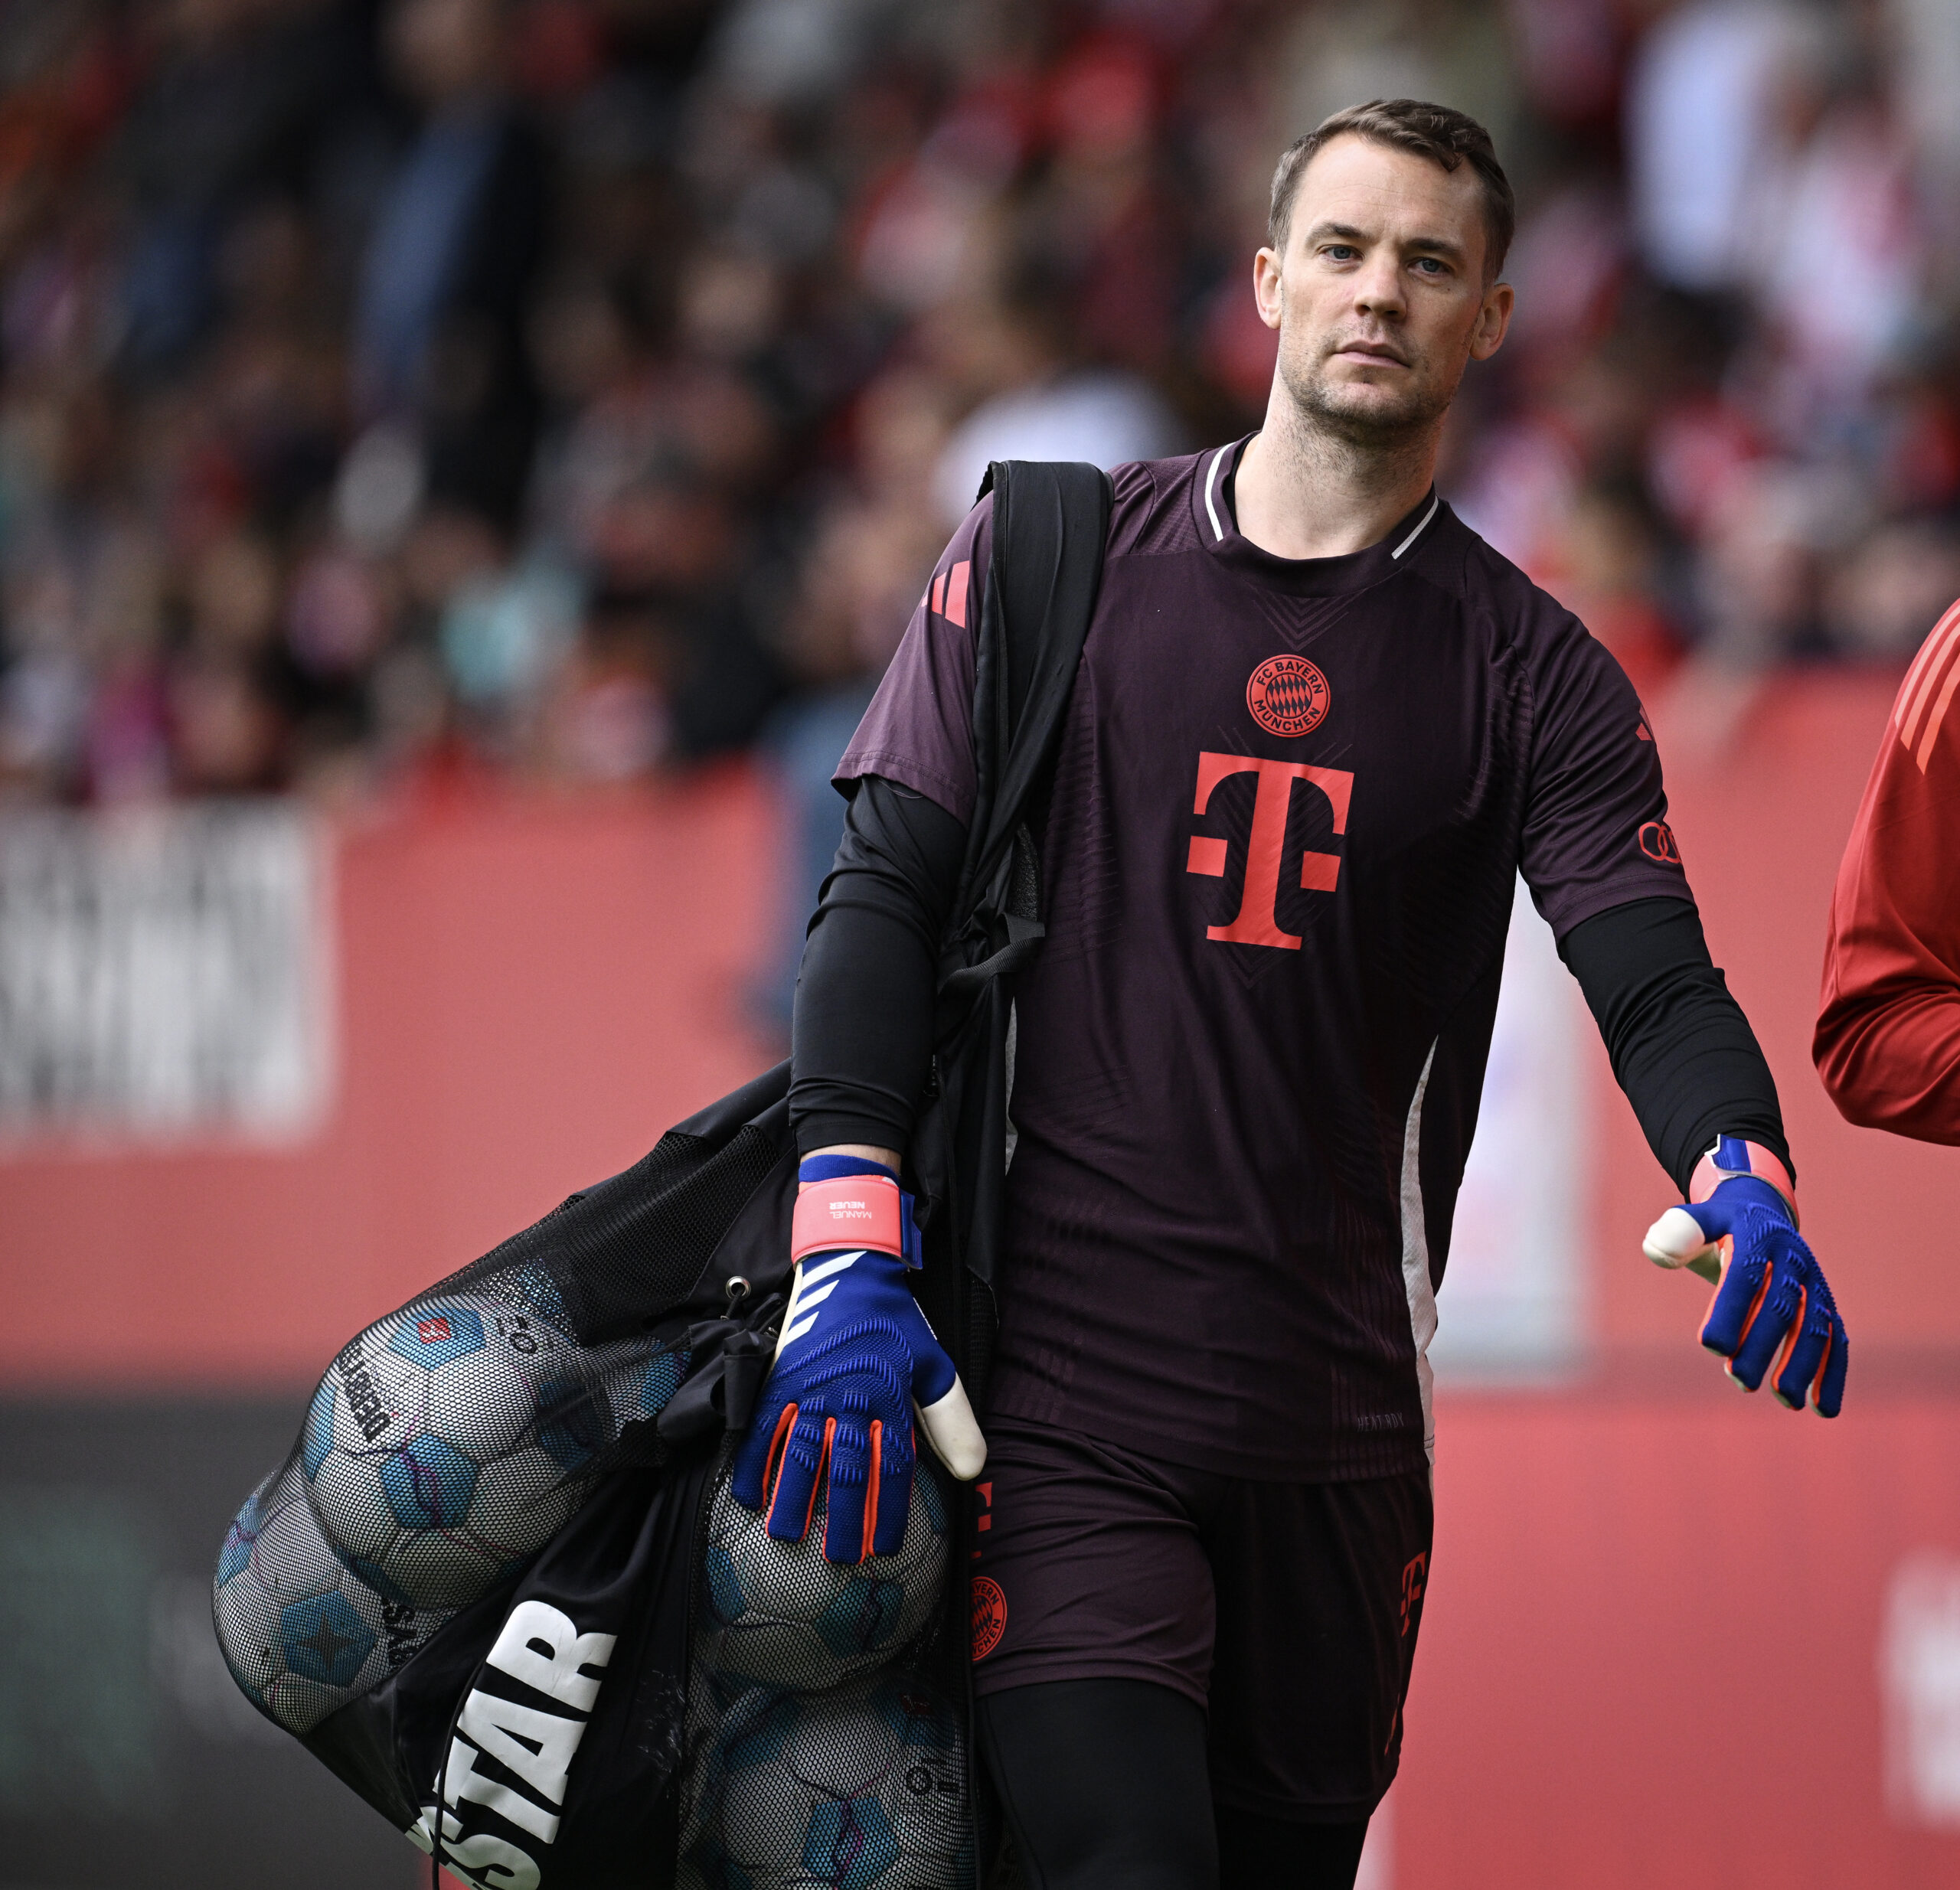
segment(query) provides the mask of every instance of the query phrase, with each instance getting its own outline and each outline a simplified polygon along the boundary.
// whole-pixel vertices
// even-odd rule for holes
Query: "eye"
[[[1357,258],[1360,252],[1352,246],[1344,244],[1330,244],[1324,249],[1323,253],[1330,260],[1344,261]]]
[[[1419,272],[1439,277],[1448,273],[1447,266],[1439,258],[1426,256],[1416,259],[1413,266]]]

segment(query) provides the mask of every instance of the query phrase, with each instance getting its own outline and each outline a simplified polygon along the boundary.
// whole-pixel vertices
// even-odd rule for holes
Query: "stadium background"
[[[779,1052],[798,935],[839,819],[824,778],[990,456],[1132,457],[1227,438],[1256,419],[1272,358],[1246,288],[1276,151],[1330,109],[1374,95],[1436,97],[1490,123],[1520,191],[1519,322],[1452,417],[1443,488],[1469,520],[1586,616],[1643,690],[1716,956],[1759,1029],[1782,1090],[1812,1231],[1857,1341],[1847,1416],[1831,1428],[1736,1398],[1692,1343],[1701,1291],[1641,1261],[1638,1236],[1668,1196],[1544,933],[1524,909],[1442,1321],[1439,1544],[1399,1784],[1370,1845],[1370,1890],[1952,1882],[1960,1867],[1960,1167],[1950,1155],[1844,1126],[1808,1061],[1828,887],[1899,674],[1960,583],[1960,10],[1949,0],[1807,8],[1773,0],[1107,0],[1078,5],[879,0],[8,0],[0,8],[0,1890],[409,1884],[415,1855],[242,1704],[209,1639],[205,1584],[225,1520],[291,1439],[311,1378],[363,1322],[603,1173]]]

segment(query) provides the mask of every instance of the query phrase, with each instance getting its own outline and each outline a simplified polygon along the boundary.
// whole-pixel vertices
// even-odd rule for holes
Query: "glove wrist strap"
[[[1723,1136],[1701,1157],[1690,1178],[1688,1200],[1697,1205],[1707,1200],[1723,1181],[1746,1176],[1769,1183],[1785,1203],[1793,1226],[1799,1224],[1793,1180],[1781,1159],[1764,1146],[1737,1138]]]
[[[792,1216],[792,1263],[799,1263],[812,1254],[847,1249],[886,1252],[914,1267],[920,1262],[918,1231],[912,1219],[910,1202],[894,1181],[884,1176],[858,1174],[802,1183]]]

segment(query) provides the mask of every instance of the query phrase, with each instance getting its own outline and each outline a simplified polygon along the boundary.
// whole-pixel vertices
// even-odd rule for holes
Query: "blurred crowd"
[[[1444,488],[1471,523],[1583,614],[1650,690],[1684,661],[1720,694],[1780,661],[1900,657],[1960,589],[1960,0],[3,0],[0,56],[0,801],[92,802],[294,789],[340,805],[462,779],[617,784],[757,743],[804,795],[812,873],[835,838],[820,786],[989,458],[1056,455],[1116,462],[1223,439],[1257,423],[1274,352],[1248,292],[1276,154],[1331,109],[1375,96],[1426,96],[1473,111],[1491,128],[1521,195],[1516,327],[1452,415]]]

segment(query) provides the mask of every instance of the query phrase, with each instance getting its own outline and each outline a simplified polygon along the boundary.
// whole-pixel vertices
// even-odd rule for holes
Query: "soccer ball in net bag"
[[[596,1349],[592,1356],[600,1368],[611,1410],[620,1425],[657,1418],[681,1384],[692,1359],[684,1341],[651,1352],[642,1342],[626,1342]]]
[[[385,1678],[419,1649],[448,1615],[385,1600],[351,1573],[325,1540],[307,1500],[299,1465],[289,1462],[250,1497],[227,1532],[214,1581],[214,1617],[220,1647],[237,1684],[267,1715],[292,1732],[302,1734]]]
[[[905,1536],[897,1552],[846,1568],[828,1563],[822,1555],[824,1498],[801,1542],[782,1542],[767,1535],[766,1513],[751,1512],[733,1498],[725,1474],[711,1493],[705,1539],[703,1603],[699,1614],[696,1665],[707,1672],[805,1691],[828,1687],[890,1661],[926,1626],[942,1604],[947,1553],[947,1512],[936,1471],[922,1461],[915,1475]]]
[[[483,1294],[452,1294],[424,1299],[369,1327],[338,1356],[314,1395],[302,1438],[302,1457],[309,1494],[327,1538],[359,1576],[386,1596],[422,1607],[459,1607],[481,1596],[505,1572],[540,1549],[577,1508],[595,1457],[616,1429],[600,1377],[580,1349],[537,1316]]]
[[[916,1674],[883,1673],[815,1696],[755,1686],[738,1692],[725,1706],[705,1751],[697,1755],[681,1843],[679,1890],[971,1890],[975,1862],[963,1737],[952,1706]]]

